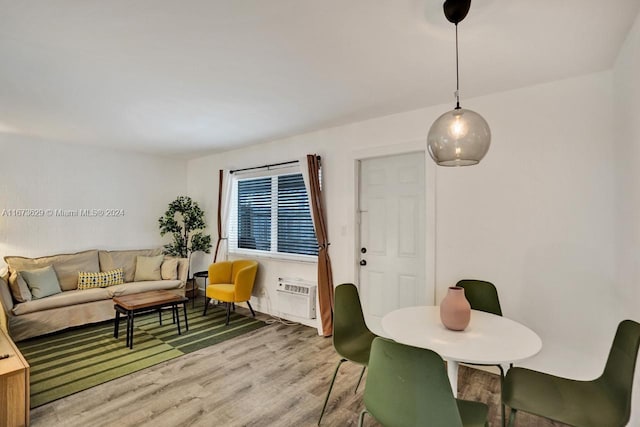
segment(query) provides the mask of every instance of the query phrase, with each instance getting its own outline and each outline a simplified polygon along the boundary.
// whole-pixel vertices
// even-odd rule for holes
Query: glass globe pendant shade
[[[432,125],[429,131],[427,140],[429,153],[435,162],[441,166],[465,166],[474,165],[480,162],[487,152],[490,146],[491,138],[490,128],[482,116],[471,110],[457,108],[441,115]]]

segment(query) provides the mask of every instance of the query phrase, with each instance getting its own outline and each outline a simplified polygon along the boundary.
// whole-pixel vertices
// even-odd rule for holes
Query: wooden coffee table
[[[131,350],[133,347],[133,334],[134,318],[135,314],[145,313],[153,311],[157,311],[161,314],[161,309],[171,307],[174,320],[177,324],[178,334],[181,334],[178,305],[182,303],[184,310],[184,317],[186,330],[188,331],[188,324],[186,303],[189,299],[184,296],[181,296],[169,291],[163,290],[157,290],[140,293],[114,297],[113,300],[116,313],[114,329],[114,338],[118,338],[120,314],[127,315],[127,323],[126,344]],[[160,323],[163,321],[160,316]]]

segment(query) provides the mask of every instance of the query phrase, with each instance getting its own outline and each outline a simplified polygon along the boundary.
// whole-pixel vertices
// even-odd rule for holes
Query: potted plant
[[[210,253],[211,243],[211,236],[203,234],[202,229],[206,228],[204,217],[204,212],[197,203],[187,196],[180,196],[170,204],[168,209],[162,217],[158,219],[161,237],[169,233],[173,236],[173,242],[168,244],[164,245],[164,254],[189,259],[189,267],[188,278],[190,274],[190,260],[192,252],[201,251],[206,253]]]

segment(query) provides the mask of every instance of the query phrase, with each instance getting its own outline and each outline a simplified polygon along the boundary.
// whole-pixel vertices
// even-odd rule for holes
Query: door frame
[[[353,200],[354,242],[353,265],[357,286],[360,291],[360,268],[359,264],[360,254],[360,243],[361,239],[359,203],[360,193],[360,161],[368,159],[414,153],[422,153],[425,161],[425,249],[425,278],[427,290],[426,296],[432,300],[427,304],[435,304],[437,271],[436,254],[437,241],[436,226],[436,216],[437,212],[436,199],[437,178],[436,166],[428,153],[425,140],[412,140],[395,144],[358,150],[352,153],[352,161],[354,174],[353,178],[355,191]]]

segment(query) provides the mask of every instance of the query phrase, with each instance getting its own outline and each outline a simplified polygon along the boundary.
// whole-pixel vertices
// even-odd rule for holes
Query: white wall
[[[640,301],[640,265],[638,261],[640,256],[640,169],[638,165],[640,161],[640,93],[640,39],[640,15],[631,30],[618,56],[614,69],[614,141],[616,176],[616,187],[615,200],[616,212],[615,223],[617,274],[614,286],[611,290],[624,317],[639,320],[638,302]],[[635,374],[633,408],[640,408],[640,374]],[[640,411],[635,409],[636,413],[632,413],[632,421],[629,425],[640,425]]]
[[[555,373],[583,378],[595,377],[601,372],[615,327],[623,315],[612,292],[614,281],[614,208],[613,204],[614,170],[611,142],[612,116],[611,72],[606,72],[532,87],[473,100],[476,107],[485,114],[493,132],[493,144],[485,160],[478,168],[438,169],[437,261],[439,285],[451,283],[464,276],[486,278],[498,286],[504,314],[522,322],[535,330],[543,339],[543,351],[527,365]]]
[[[175,197],[186,193],[186,161],[98,148],[54,143],[13,135],[2,134],[0,138],[0,151],[4,159],[0,170],[0,256],[10,255],[37,256],[95,248],[110,249],[129,249],[161,246],[168,238],[160,238],[157,221]],[[66,217],[51,215],[26,217],[2,216],[2,211],[21,208],[74,210],[81,209],[123,209],[125,216],[109,217]],[[0,267],[6,265],[0,260]]]
[[[637,303],[640,299],[640,265],[638,261],[640,253],[640,171],[638,165],[640,161],[640,94],[640,41],[640,15],[619,54],[614,70],[614,91],[615,135],[614,142],[616,174],[616,187],[615,200],[616,210],[617,276],[616,285],[613,290],[623,312],[630,316],[638,317],[638,307]]]
[[[548,371],[581,377],[590,377],[600,374],[616,323],[624,316],[614,292],[614,171],[612,141],[612,72],[605,72],[463,101],[463,106],[481,112],[492,127],[493,143],[488,155],[479,166],[467,168],[436,168],[436,301],[440,301],[447,286],[464,277],[484,278],[497,284],[506,315],[523,322],[540,334],[544,344],[542,352],[526,364]],[[423,148],[429,125],[438,115],[452,107],[447,105],[404,113],[319,131],[274,142],[201,158],[188,162],[188,193],[202,203],[209,214],[209,222],[214,230],[218,169],[252,166],[294,159],[306,153],[319,153],[323,160],[329,235],[335,283],[355,281],[355,159],[363,153],[404,151],[418,140]],[[276,285],[273,278],[283,274],[313,279],[316,275],[313,266],[266,262],[260,286],[270,289]],[[259,304],[263,308],[266,304],[260,297]]]
[[[284,160],[280,154],[280,150],[273,150],[273,156],[267,145],[257,150],[240,150],[190,161],[188,167],[188,193],[205,210],[208,230],[212,237],[214,247],[211,254],[200,253],[194,253],[192,257],[192,271],[206,270],[212,261],[214,251],[217,238],[216,226],[217,222],[217,215],[218,169],[231,169],[259,165],[286,160],[295,160],[307,152],[302,149],[289,151]],[[279,316],[284,314],[279,312],[278,307],[276,289],[279,277],[304,279],[315,282],[317,263],[285,261],[272,258],[259,258],[260,264],[253,293],[252,305],[255,310]],[[316,326],[315,321],[288,316],[288,318],[312,326]],[[200,281],[200,287],[205,286]]]

